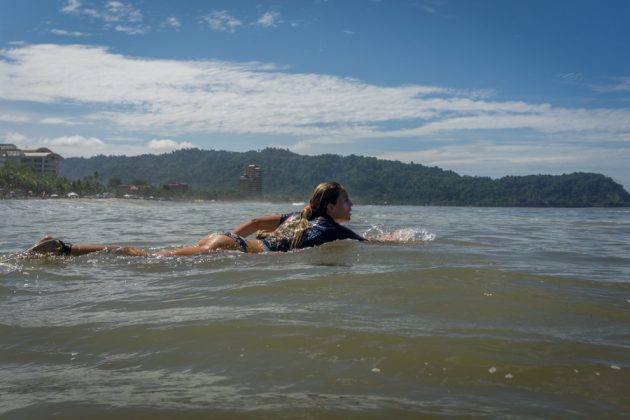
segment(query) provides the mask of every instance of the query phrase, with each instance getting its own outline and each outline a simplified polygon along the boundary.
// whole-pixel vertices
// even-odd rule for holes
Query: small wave
[[[386,230],[377,225],[372,225],[371,228],[364,232],[364,237],[374,240],[400,243],[421,242],[427,242],[432,241],[436,238],[436,234],[420,228],[406,228],[389,231]]]
[[[6,255],[0,255],[0,273],[4,274],[5,273],[9,273],[21,270],[21,264],[19,264],[19,254],[8,254]]]

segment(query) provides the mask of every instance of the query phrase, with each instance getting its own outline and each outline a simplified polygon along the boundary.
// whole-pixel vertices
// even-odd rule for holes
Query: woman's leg
[[[264,248],[262,243],[260,240],[252,239],[250,240],[246,240],[248,247],[248,252],[251,253],[260,253],[265,252],[265,248]]]
[[[214,233],[206,236],[201,239],[193,246],[184,247],[173,250],[168,250],[160,251],[152,255],[163,256],[185,256],[201,254],[224,250],[241,250],[240,245],[232,238],[223,234],[218,234]]]
[[[185,256],[201,254],[225,250],[235,250],[242,251],[241,245],[233,238],[224,234],[213,233],[206,236],[199,240],[196,245],[170,250],[160,251],[152,255],[163,256]],[[257,253],[264,252],[264,248],[259,240],[246,240],[247,248],[246,252],[253,253]]]
[[[113,253],[117,255],[136,256],[187,256],[207,253],[215,251],[228,250],[242,250],[241,245],[234,239],[223,234],[209,234],[201,239],[193,246],[184,247],[173,250],[166,250],[153,253],[149,253],[139,248],[133,247],[114,245],[67,244],[50,236],[45,236],[36,244],[23,253],[27,255],[37,254],[52,255],[67,255],[78,256],[100,251],[104,251]],[[256,253],[264,252],[261,242],[257,240],[246,240],[247,246],[247,252]]]
[[[116,255],[133,256],[148,256],[153,254],[146,252],[146,251],[136,247],[112,245],[99,245],[77,244],[73,244],[71,250],[70,255],[77,256],[84,255],[90,253],[101,251],[110,252]]]
[[[187,256],[205,253],[208,251],[205,248],[195,245],[187,247],[184,247],[172,250],[165,250],[154,253],[151,255],[158,256]]]
[[[76,244],[68,244],[47,235],[42,238],[34,245],[22,253],[28,255],[36,254],[43,255],[67,255],[78,256],[100,251],[109,251],[117,255],[140,256],[144,256],[149,255],[146,251],[133,247],[113,245],[98,245]]]

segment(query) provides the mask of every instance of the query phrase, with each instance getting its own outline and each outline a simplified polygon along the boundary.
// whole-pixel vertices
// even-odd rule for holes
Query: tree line
[[[102,180],[117,180],[126,184],[136,180],[155,186],[176,182],[187,182],[197,194],[212,198],[238,198],[238,180],[246,164],[257,164],[263,168],[263,199],[274,201],[303,201],[307,199],[314,186],[324,180],[337,180],[348,188],[355,202],[363,204],[403,204],[426,205],[557,207],[630,206],[630,195],[617,183],[604,175],[592,173],[576,173],[561,175],[508,176],[498,179],[483,177],[461,176],[455,172],[413,163],[407,164],[400,162],[353,155],[347,156],[332,155],[304,156],[282,149],[269,148],[262,150],[242,153],[212,150],[186,149],[160,155],[120,156],[97,156],[90,158],[67,158],[61,164],[61,174],[65,179],[84,180],[97,172]]]
[[[172,190],[167,185],[157,186],[150,185],[145,181],[137,179],[132,180],[131,184],[140,188],[134,191],[120,188],[124,186],[121,179],[117,177],[111,177],[104,183],[98,171],[77,179],[71,179],[61,176],[38,173],[27,167],[12,165],[0,166],[0,198],[20,198],[35,197],[48,198],[57,196],[62,197],[70,193],[74,193],[82,197],[88,197],[108,194],[112,196],[124,196],[125,193],[130,192],[138,198],[207,199],[224,199],[235,198],[235,192],[203,192],[192,190]]]
[[[62,195],[73,192],[83,195],[92,195],[102,193],[106,191],[105,187],[101,183],[97,172],[94,173],[81,179],[70,180],[66,178],[48,174],[44,175],[34,171],[28,167],[18,166],[8,164],[0,167],[0,197],[15,196],[49,196],[53,194]]]

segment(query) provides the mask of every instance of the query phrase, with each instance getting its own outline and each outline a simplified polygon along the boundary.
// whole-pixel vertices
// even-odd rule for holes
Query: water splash
[[[19,254],[8,254],[6,255],[0,255],[0,274],[9,273],[17,271],[21,271],[22,266],[19,262]]]
[[[372,225],[371,228],[364,232],[364,236],[368,239],[382,241],[401,243],[424,242],[433,241],[436,237],[435,233],[430,232],[424,229],[414,228],[408,228],[398,229],[391,231],[384,230],[384,229],[377,225]]]

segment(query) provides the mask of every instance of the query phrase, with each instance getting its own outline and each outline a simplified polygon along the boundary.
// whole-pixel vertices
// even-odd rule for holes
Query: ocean
[[[355,206],[349,228],[375,238],[381,232],[398,232],[398,243],[361,243],[343,240],[316,248],[283,254],[248,254],[228,252],[190,257],[125,257],[99,253],[76,257],[16,258],[15,252],[26,248],[47,233],[69,242],[129,244],[153,250],[190,244],[209,232],[227,230],[256,215],[299,210],[299,204],[291,204],[78,199],[0,201],[0,417],[10,419],[54,417],[65,418],[403,418],[465,416],[516,418],[630,418],[630,209],[484,208],[395,206]]]

